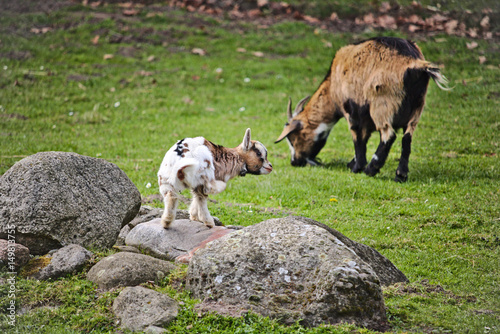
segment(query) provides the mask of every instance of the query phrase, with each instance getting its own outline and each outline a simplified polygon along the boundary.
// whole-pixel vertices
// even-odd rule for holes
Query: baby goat
[[[164,228],[168,228],[175,219],[179,192],[185,189],[190,189],[193,196],[189,211],[191,220],[201,221],[208,227],[214,227],[214,220],[208,211],[207,200],[209,194],[216,194],[222,192],[226,187],[226,183],[231,179],[238,176],[244,176],[248,173],[256,175],[269,174],[272,170],[272,165],[267,159],[267,150],[261,142],[251,140],[251,130],[247,129],[242,143],[235,148],[227,148],[214,144],[202,137],[186,138],[179,141],[166,153],[158,173],[158,179],[160,192],[164,198],[165,209],[161,221]]]
[[[347,166],[355,173],[363,171],[370,176],[376,175],[384,165],[392,145],[396,138],[395,131],[403,128],[402,151],[395,179],[399,182],[407,181],[408,167],[412,137],[424,107],[429,79],[433,79],[441,90],[448,90],[446,78],[441,75],[438,68],[425,60],[421,51],[415,43],[403,39],[388,37],[378,37],[356,44],[343,47],[336,54],[325,78],[306,105],[308,97],[299,102],[293,114],[291,108],[291,99],[288,105],[288,121],[276,143],[286,138],[290,147],[292,157],[291,162],[292,166],[317,165],[316,157],[325,144],[332,128],[343,116],[347,120],[353,139],[355,150],[355,157]],[[380,132],[380,144],[367,167],[366,144],[373,131]]]

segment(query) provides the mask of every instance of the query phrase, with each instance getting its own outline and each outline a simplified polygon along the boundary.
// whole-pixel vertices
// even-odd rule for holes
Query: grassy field
[[[125,17],[113,6],[95,9],[76,5],[49,13],[34,12],[16,15],[3,15],[0,24],[0,176],[23,157],[42,151],[68,151],[109,160],[124,170],[145,197],[158,193],[155,176],[166,150],[182,137],[203,136],[218,144],[233,147],[241,142],[245,129],[251,126],[253,137],[266,145],[275,170],[268,176],[238,178],[230,182],[226,191],[214,197],[208,209],[226,224],[249,226],[270,218],[296,214],[323,222],[354,240],[376,248],[407,275],[412,284],[387,288],[384,293],[389,320],[394,332],[481,333],[500,333],[500,146],[500,69],[499,44],[478,39],[476,49],[466,48],[472,40],[449,36],[414,36],[427,59],[439,65],[455,89],[446,93],[430,83],[426,108],[414,137],[408,183],[400,184],[392,182],[400,153],[399,139],[380,174],[373,178],[349,172],[346,166],[355,152],[345,120],[336,125],[319,157],[325,167],[291,168],[287,143],[272,144],[282,130],[289,95],[296,101],[313,92],[325,75],[335,51],[343,45],[375,36],[371,34],[337,34],[296,22],[281,22],[265,27],[249,22],[226,21],[160,7],[145,7],[137,16]],[[15,330],[5,324],[6,286],[0,286],[0,328],[2,332],[39,333],[113,333],[118,329],[110,307],[118,291],[99,293],[83,274],[50,282],[17,280],[18,319]],[[311,329],[285,327],[254,314],[238,320],[213,315],[199,318],[193,307],[196,302],[172,284],[181,272],[152,287],[184,302],[179,318],[166,328],[171,332],[284,333],[335,333],[370,332],[349,325]],[[379,137],[374,135],[368,146],[368,157],[375,151]],[[207,53],[203,56],[190,52],[199,47]],[[382,32],[386,35],[408,37],[395,32]],[[110,253],[98,251],[99,258]],[[480,65],[479,57],[487,61]]]

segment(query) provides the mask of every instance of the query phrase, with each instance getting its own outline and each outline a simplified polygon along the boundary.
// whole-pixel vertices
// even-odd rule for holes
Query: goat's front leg
[[[381,136],[380,143],[369,164],[364,171],[367,175],[372,176],[376,175],[384,165],[386,161],[389,154],[391,148],[397,136],[393,133],[392,134],[387,141],[383,141],[383,136]]]
[[[171,223],[175,220],[178,201],[177,195],[176,195],[174,191],[168,191],[164,197],[164,211],[162,216],[161,219],[162,226],[166,229],[170,227]]]
[[[364,136],[360,133],[358,133],[353,130],[351,130],[352,135],[354,144],[355,152],[355,156],[353,160],[347,165],[353,173],[358,173],[362,171],[367,164],[366,155],[366,145],[369,138],[369,134]]]

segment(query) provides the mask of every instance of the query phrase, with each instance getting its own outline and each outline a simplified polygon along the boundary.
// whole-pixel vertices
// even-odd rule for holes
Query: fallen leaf
[[[114,55],[112,54],[105,54],[103,57],[104,60],[106,60],[114,58]]]
[[[489,16],[485,16],[480,22],[480,26],[484,29],[486,30],[489,29],[490,24],[490,20]]]
[[[303,18],[306,22],[311,23],[319,23],[320,21],[320,20],[311,16],[307,15],[303,15]]]
[[[269,5],[269,4],[268,0],[257,0],[257,6],[260,7],[264,7]]]
[[[255,57],[264,57],[264,53],[260,51],[257,51],[252,53]]]
[[[187,104],[192,105],[194,103],[193,99],[192,101],[189,97],[184,97],[183,100],[184,103]]]
[[[335,12],[333,12],[330,16],[330,20],[333,21],[339,20],[338,19],[338,14]]]
[[[206,55],[206,51],[200,48],[193,48],[191,52],[194,54],[202,56],[205,56]]]
[[[118,4],[119,7],[124,8],[131,8],[133,7],[133,3],[131,2],[126,2]]]
[[[472,43],[466,43],[467,48],[470,50],[474,49],[474,48],[478,47],[478,43],[474,41],[470,42]]]
[[[200,78],[201,77],[197,75],[193,75],[192,78],[193,81],[198,81]]]
[[[332,48],[333,46],[331,42],[324,40],[322,40],[322,41],[324,45],[324,47],[328,48]]]
[[[144,76],[151,76],[155,73],[149,71],[141,70],[142,71],[138,72],[139,75]]]
[[[408,31],[413,33],[414,32],[418,31],[419,29],[420,31],[420,27],[412,24],[410,24],[408,28]]]
[[[135,9],[126,9],[122,11],[122,14],[125,16],[137,16],[135,15],[139,14],[139,10]]]
[[[100,37],[100,35],[96,35],[92,40],[92,44],[97,45]]]
[[[482,65],[483,64],[487,61],[487,58],[484,56],[479,56],[478,59],[479,59],[479,63]]]
[[[375,18],[373,14],[371,13],[368,14],[363,17],[363,22],[366,24],[370,25],[374,23],[375,22]]]
[[[248,51],[244,48],[237,48],[236,51],[240,53],[245,53]]]
[[[383,28],[393,29],[397,29],[397,26],[395,18],[389,15],[383,15],[379,17],[378,16],[377,21],[378,25]]]
[[[390,11],[391,7],[390,3],[388,2],[382,2],[380,7],[379,10],[381,13],[385,13],[389,11]]]
[[[152,62],[156,60],[154,59],[156,59],[154,55],[152,55],[148,57],[147,60],[148,62]]]
[[[445,31],[446,29],[447,34],[453,34],[458,26],[459,23],[458,20],[451,20],[447,22],[446,22],[444,26],[445,26]]]

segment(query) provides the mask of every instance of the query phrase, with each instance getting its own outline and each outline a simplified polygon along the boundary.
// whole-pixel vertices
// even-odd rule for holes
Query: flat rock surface
[[[206,227],[203,223],[186,219],[181,219],[174,221],[168,229],[162,228],[161,219],[157,218],[151,221],[139,224],[130,231],[125,239],[126,246],[132,246],[140,249],[151,255],[162,259],[173,260],[181,256],[185,258],[189,252],[198,247],[208,240],[211,240],[224,235],[235,231],[222,226],[217,226],[213,228]]]

